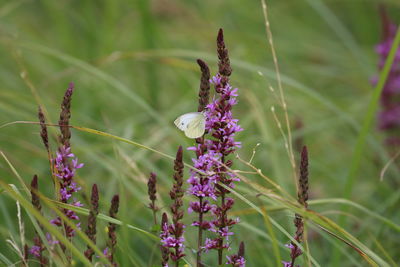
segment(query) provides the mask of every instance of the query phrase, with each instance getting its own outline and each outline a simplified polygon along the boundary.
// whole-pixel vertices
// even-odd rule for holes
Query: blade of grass
[[[315,212],[311,211],[304,211],[304,209],[297,206],[299,204],[295,203],[295,204],[283,199],[280,197],[270,193],[269,189],[267,192],[260,191],[261,194],[268,197],[272,200],[274,200],[281,204],[285,205],[289,209],[296,213],[300,214],[305,218],[309,219],[313,221],[317,224],[324,228],[324,230],[329,231],[335,237],[341,240],[344,239],[335,233],[339,233],[345,237],[346,242],[351,242],[353,248],[357,248],[356,249],[367,262],[376,264],[375,262],[379,263],[379,266],[388,266],[388,264],[372,251],[359,241],[353,236],[345,230],[331,220]],[[240,194],[231,188],[227,188],[235,195],[242,200],[247,204],[254,208],[258,213],[262,214],[259,208],[250,201]],[[295,243],[304,251],[303,247],[299,244],[275,221],[271,219],[272,224],[276,227],[283,233],[292,241]],[[316,264],[315,260],[309,256],[314,265]],[[263,187],[258,187],[261,189]]]
[[[24,207],[27,212],[32,214],[47,230],[59,240],[86,266],[93,266],[88,260],[70,241],[66,239],[64,235],[60,232],[52,225],[33,207],[29,201],[13,190],[11,186],[7,184],[0,180],[0,185],[4,190],[8,192],[11,197],[15,200],[19,201],[22,206]]]
[[[4,159],[14,175],[18,178],[17,179],[20,183],[25,192],[26,196],[30,197],[30,191],[24,182],[22,178],[11,163],[3,152],[0,149],[0,153],[1,155]]]
[[[264,217],[265,216],[267,216],[261,209],[242,195],[236,191],[231,188],[230,188],[223,184],[220,183],[218,184],[231,192],[245,203],[251,207]],[[273,219],[270,216],[268,219],[272,224],[289,239],[295,243],[298,247],[304,251],[304,250],[303,246],[296,241],[282,226]],[[310,259],[315,266],[320,266],[316,261],[311,255],[309,255]],[[275,256],[277,256],[279,260],[278,267],[281,263],[280,258],[280,254],[279,254]],[[278,246],[278,242],[273,242],[273,246]]]
[[[384,217],[366,208],[361,205],[346,199],[336,198],[331,198],[329,199],[323,199],[313,200],[309,201],[310,205],[329,204],[335,203],[342,204],[353,207],[376,219],[384,223],[388,226],[397,231],[400,232],[400,225],[399,225]]]
[[[6,266],[11,266],[13,265],[11,261],[3,254],[0,252],[0,259],[5,265]]]
[[[35,229],[42,241],[45,247],[49,252],[51,251],[49,242],[48,241],[43,231],[41,226],[38,223],[38,222],[31,213],[27,212],[26,213],[28,216]],[[59,265],[64,265],[67,260],[64,254],[59,254],[61,255],[57,255],[61,258],[55,257],[51,258],[50,260],[56,261],[54,262]],[[10,184],[10,186],[15,192],[21,196],[22,196],[20,192],[16,186],[14,184]]]
[[[143,234],[155,240],[160,241],[159,237],[147,231],[129,224],[126,224],[123,222],[117,219],[108,216],[102,213],[99,213],[97,218],[104,221],[109,223],[113,223],[119,225],[123,225],[124,223],[127,228],[134,230]],[[47,200],[52,202],[54,205],[72,210],[79,214],[85,215],[89,215],[89,211],[88,209],[67,204],[51,200]]]

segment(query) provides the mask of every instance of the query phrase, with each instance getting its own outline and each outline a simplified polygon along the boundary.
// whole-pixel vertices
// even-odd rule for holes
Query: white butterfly
[[[174,123],[180,130],[184,131],[185,135],[190,138],[198,138],[202,136],[204,134],[205,130],[205,117],[203,113],[201,112],[191,112],[182,115],[177,118],[174,122]]]

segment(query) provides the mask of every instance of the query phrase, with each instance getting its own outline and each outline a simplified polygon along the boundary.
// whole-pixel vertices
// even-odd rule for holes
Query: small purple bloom
[[[31,247],[29,251],[30,253],[31,254],[36,257],[39,258],[40,256],[41,248],[38,246],[35,245]]]
[[[231,255],[233,256],[227,256],[225,257],[229,260],[225,263],[228,264],[232,264],[232,266],[237,267],[245,267],[246,262],[244,258],[241,256],[235,255]]]
[[[178,248],[183,247],[183,243],[185,239],[181,236],[182,237],[177,238],[173,235],[174,231],[174,225],[169,225],[166,223],[165,223],[162,228],[160,235],[162,246],[170,248]]]
[[[46,238],[48,242],[51,246],[53,246],[60,243],[58,242],[60,241],[53,239],[53,237],[49,234],[51,233],[46,233]]]
[[[218,240],[206,238],[204,245],[204,247],[201,247],[207,252],[212,249],[216,249],[218,246]]]
[[[291,258],[296,258],[302,254],[302,252],[300,248],[296,246],[291,243],[287,244],[284,245],[291,250]]]

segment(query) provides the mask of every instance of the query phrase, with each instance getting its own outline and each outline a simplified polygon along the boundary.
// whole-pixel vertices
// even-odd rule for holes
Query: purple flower
[[[164,247],[174,248],[177,247],[183,247],[184,238],[182,237],[177,238],[173,235],[174,231],[174,225],[169,225],[166,223],[165,223],[160,234],[161,242]]]
[[[78,163],[78,160],[72,152],[70,147],[61,146],[56,153],[56,157],[54,160],[54,175],[59,178],[60,188],[59,194],[60,196],[60,201],[64,203],[69,203],[69,201],[73,195],[75,193],[81,190],[81,186],[80,188],[73,179],[76,173],[76,170],[83,167],[83,163]],[[63,208],[62,211],[68,219],[73,220],[79,221],[79,218],[75,212],[71,210]],[[64,226],[67,237],[74,237],[75,231],[71,227],[65,224]],[[62,219],[58,217],[50,221],[54,225],[59,226],[63,225]],[[79,202],[75,198],[71,204],[78,207],[84,206]],[[77,227],[79,227],[80,223],[77,223]]]
[[[206,252],[210,251],[209,250],[218,248],[218,240],[206,238],[203,249],[205,249]]]
[[[107,246],[104,250],[103,248],[102,254],[107,257],[109,254],[109,249]],[[101,257],[97,255],[96,258],[100,258]]]
[[[232,232],[229,232],[229,228],[227,227],[225,227],[220,230],[218,230],[219,235],[226,238],[227,242],[229,240],[229,236],[231,236],[235,233]]]
[[[245,259],[241,256],[235,255],[231,255],[233,256],[227,256],[228,262],[227,260],[226,264],[232,264],[232,266],[237,267],[245,267],[245,263],[246,263]]]
[[[205,213],[211,211],[215,218],[210,221],[194,221],[191,225],[214,232],[219,236],[215,239],[206,239],[203,248],[206,252],[212,249],[216,249],[229,248],[229,237],[234,234],[228,229],[239,221],[227,218],[226,213],[232,207],[234,202],[232,198],[226,197],[224,204],[219,207],[216,205],[211,205],[209,201],[216,201],[218,197],[230,192],[217,184],[221,183],[231,188],[234,188],[234,182],[240,181],[235,174],[229,171],[226,166],[230,167],[233,162],[225,158],[234,152],[242,143],[235,141],[235,134],[243,130],[238,124],[238,120],[233,118],[232,111],[232,107],[237,104],[238,89],[234,88],[228,83],[224,81],[219,73],[209,81],[214,85],[217,95],[203,112],[206,118],[206,131],[209,135],[211,139],[205,139],[204,143],[200,143],[196,146],[187,149],[196,152],[197,158],[192,159],[194,167],[200,170],[208,175],[202,175],[195,171],[190,171],[190,177],[187,181],[190,185],[188,193],[202,200],[189,203],[188,212]],[[226,245],[221,241],[226,240]]]
[[[30,253],[31,254],[36,257],[39,258],[40,256],[41,248],[38,246],[35,245],[31,247],[29,251]]]
[[[211,207],[213,206],[209,205],[209,200],[204,200],[204,201],[200,207],[200,203],[196,201],[197,202],[192,202],[189,204],[188,213],[192,213],[193,211],[197,213],[199,213],[201,211],[202,213],[206,213],[213,208]]]
[[[51,246],[53,246],[60,243],[58,242],[60,241],[53,239],[53,237],[49,234],[51,233],[46,233],[46,238],[48,242]]]
[[[291,262],[283,261],[282,260],[283,267],[292,267],[296,267],[294,266],[292,266],[292,263]],[[297,267],[301,266],[300,265],[296,265],[296,266]]]
[[[287,244],[284,245],[291,250],[291,259],[296,258],[302,254],[302,252],[300,248],[296,246],[291,243]]]

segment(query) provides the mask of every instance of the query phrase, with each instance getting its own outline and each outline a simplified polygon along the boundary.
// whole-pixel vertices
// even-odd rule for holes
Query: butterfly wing
[[[203,113],[199,112],[190,112],[192,113],[187,113],[182,115],[175,120],[174,123],[180,130],[184,131],[186,136],[190,138],[196,138],[200,137],[204,134],[205,128],[205,118]]]
[[[201,113],[191,121],[188,125],[187,129],[184,131],[186,136],[190,138],[198,138],[202,136],[204,134],[205,130],[205,118],[203,114]]]
[[[179,129],[183,131],[187,130],[189,123],[198,116],[199,112],[190,112],[192,113],[187,113],[180,116],[174,121],[174,123]]]

